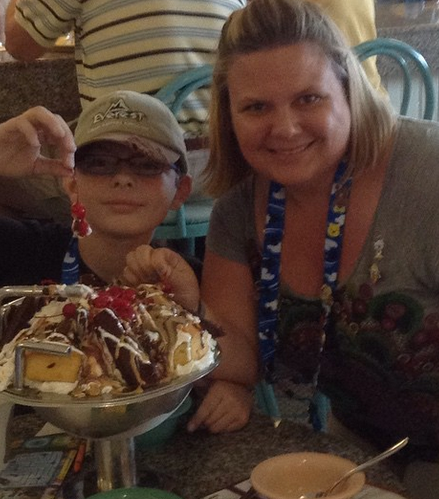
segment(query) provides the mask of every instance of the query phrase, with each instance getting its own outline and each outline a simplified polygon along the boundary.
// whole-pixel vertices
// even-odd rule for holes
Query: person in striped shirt
[[[153,94],[183,71],[208,63],[214,64],[217,44],[223,24],[231,13],[245,5],[246,0],[148,0],[127,0],[119,1],[89,0],[85,2],[78,0],[12,0],[8,10],[6,25],[6,46],[9,53],[19,60],[33,60],[55,45],[59,37],[73,30],[75,35],[75,55],[78,83],[82,107],[101,95],[121,89]],[[179,119],[184,129],[203,136],[209,99],[208,91],[195,92],[187,101]]]

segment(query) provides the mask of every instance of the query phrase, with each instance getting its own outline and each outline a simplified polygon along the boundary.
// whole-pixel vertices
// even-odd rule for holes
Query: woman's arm
[[[219,338],[222,354],[220,366],[213,373],[214,379],[223,379],[251,386],[257,382],[258,362],[258,345],[256,315],[257,300],[254,286],[249,266],[232,261],[217,255],[206,249],[203,269],[201,293],[206,318],[218,324],[224,331],[224,336]]]
[[[250,271],[246,265],[226,259],[206,250],[204,262],[202,284],[202,297],[206,318],[218,324],[226,334],[218,339],[221,349],[221,359],[219,367],[210,375],[211,383],[199,408],[188,424],[188,430],[193,431],[203,426],[215,433],[239,430],[247,423],[253,406],[253,398],[252,389],[257,381],[258,365],[258,346],[256,326],[256,306],[254,286]]]

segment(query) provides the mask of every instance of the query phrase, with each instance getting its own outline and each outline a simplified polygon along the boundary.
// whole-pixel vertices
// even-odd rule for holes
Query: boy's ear
[[[192,179],[190,175],[187,174],[179,178],[178,183],[177,190],[172,203],[169,209],[177,210],[186,200],[189,196],[191,192],[192,186]]]
[[[75,178],[73,177],[63,177],[62,181],[63,187],[71,202],[74,203],[77,199],[77,183]]]

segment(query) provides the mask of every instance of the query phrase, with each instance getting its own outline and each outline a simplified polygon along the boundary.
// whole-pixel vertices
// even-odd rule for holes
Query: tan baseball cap
[[[187,173],[188,169],[185,143],[182,130],[173,114],[163,102],[151,96],[131,91],[123,90],[113,92],[98,98],[86,106],[79,118],[75,131],[75,141],[78,148],[97,141],[112,140],[123,142],[132,142],[143,145],[142,149],[145,154],[155,160],[161,159],[170,163],[175,163],[180,169],[182,173]]]

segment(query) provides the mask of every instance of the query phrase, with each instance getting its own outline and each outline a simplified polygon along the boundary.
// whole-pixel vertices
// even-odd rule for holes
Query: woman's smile
[[[351,120],[349,107],[343,86],[337,77],[329,60],[321,48],[313,43],[298,43],[240,55],[235,58],[228,73],[228,83],[231,113],[234,129],[242,154],[255,171],[287,186],[318,183],[323,175],[331,179],[339,162],[346,154],[349,144]]]
[[[280,147],[267,146],[267,151],[278,156],[293,157],[302,153],[306,151],[310,148],[314,141],[310,141],[303,144],[292,146],[278,146]]]

